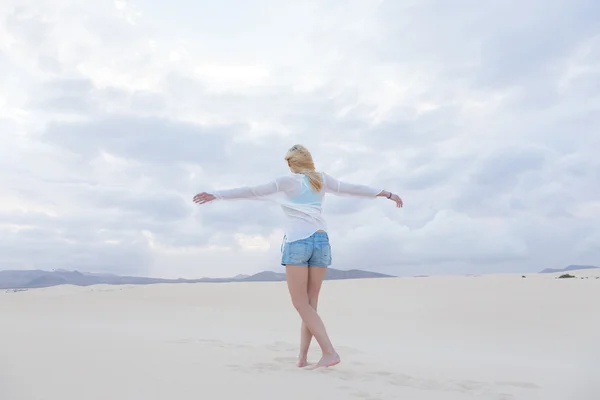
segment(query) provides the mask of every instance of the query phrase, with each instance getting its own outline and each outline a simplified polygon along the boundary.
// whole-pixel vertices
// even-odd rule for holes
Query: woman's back
[[[317,230],[327,230],[326,223],[322,216],[322,208],[325,192],[324,187],[318,192],[311,187],[308,177],[301,174],[292,174],[285,193],[286,199],[280,203],[282,210],[288,219],[288,223],[285,231],[287,240],[292,241],[308,237]]]
[[[325,173],[321,173],[322,185],[320,191],[315,191],[310,184],[310,179],[306,175],[292,173],[276,180],[286,196],[286,201],[281,201],[281,207],[284,213],[288,218],[288,224],[286,231],[287,240],[291,241],[304,238],[319,230],[327,230],[326,220],[322,216],[322,206],[326,192],[340,195],[348,195],[370,197],[374,198],[381,190],[367,186],[350,184],[336,180]]]
[[[293,180],[289,185],[289,190],[285,192],[289,200],[297,204],[321,204],[325,193],[325,189],[323,186],[320,191],[316,191],[312,188],[308,177],[302,174],[291,174],[291,179]],[[321,174],[323,180],[323,174]]]

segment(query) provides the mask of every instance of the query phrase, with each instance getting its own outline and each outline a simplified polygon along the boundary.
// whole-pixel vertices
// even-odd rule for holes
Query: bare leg
[[[318,300],[324,276],[326,272],[326,268],[320,267],[310,267],[308,270],[308,280],[307,291],[309,304],[316,312],[318,308]],[[303,321],[301,328],[301,333],[300,350],[298,364],[299,367],[305,367],[308,363],[307,356],[313,335]]]
[[[328,336],[322,320],[315,310],[309,303],[307,290],[308,284],[308,267],[291,266],[289,264],[286,269],[287,282],[292,302],[302,319],[319,344],[323,353],[323,356],[317,367],[334,365],[340,362],[339,357],[334,348]]]

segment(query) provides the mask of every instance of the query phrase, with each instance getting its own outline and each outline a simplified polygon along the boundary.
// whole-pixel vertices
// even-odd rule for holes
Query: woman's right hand
[[[215,200],[217,198],[213,195],[205,192],[203,192],[194,196],[193,201],[198,204],[204,204]]]

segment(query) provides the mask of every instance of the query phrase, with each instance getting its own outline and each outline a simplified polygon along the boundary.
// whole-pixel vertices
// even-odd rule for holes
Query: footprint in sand
[[[297,346],[292,346],[291,344],[283,342],[277,342],[272,344],[264,346],[269,350],[279,352],[292,352],[297,351]]]
[[[237,372],[251,373],[260,372],[264,373],[267,372],[275,372],[288,371],[301,370],[293,364],[284,365],[280,362],[271,362],[273,363],[264,362],[246,365],[234,364],[227,365],[228,368]]]
[[[229,343],[218,340],[197,338],[180,338],[182,339],[169,340],[165,343],[176,344],[192,344],[223,348],[232,349],[245,349],[253,347],[249,345]]]
[[[254,371],[265,372],[272,372],[281,371],[281,366],[275,363],[257,363],[252,365],[251,369]]]
[[[514,394],[504,392],[508,387],[528,390],[540,388],[534,384],[522,382],[511,382],[491,383],[467,380],[462,381],[458,380],[450,380],[446,381],[414,377],[404,374],[387,371],[364,371],[357,370],[351,371],[338,369],[329,371],[339,379],[343,381],[361,382],[373,387],[390,386],[399,388],[403,387],[427,391],[448,392],[462,393],[470,395],[483,396],[486,398],[496,400],[509,400],[514,398]],[[349,388],[345,384],[339,388]]]
[[[383,400],[383,397],[380,396],[382,395],[370,393],[363,391],[358,391],[352,394],[353,397],[357,397],[363,400]]]
[[[497,385],[502,386],[507,386],[525,389],[540,389],[540,386],[537,385],[532,383],[524,382],[496,382]]]
[[[280,364],[287,365],[295,365],[297,361],[297,359],[293,357],[277,357],[273,360]]]

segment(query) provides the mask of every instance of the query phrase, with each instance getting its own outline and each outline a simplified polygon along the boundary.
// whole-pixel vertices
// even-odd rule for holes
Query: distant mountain
[[[69,280],[61,276],[55,275],[45,275],[35,279],[28,283],[25,287],[30,288],[37,288],[53,286],[65,284],[70,284]]]
[[[361,270],[339,270],[331,268],[328,268],[325,274],[324,280],[360,279],[375,278],[388,278],[393,276],[384,274]],[[286,277],[285,273],[281,273],[270,271],[264,271],[242,279],[242,281],[255,281],[253,282],[262,281],[285,281]]]
[[[268,281],[281,281],[285,280],[285,273],[279,273],[271,271],[263,271],[245,278],[241,281],[263,282]]]
[[[595,266],[575,265],[570,265],[565,268],[561,269],[556,269],[548,268],[541,271],[539,272],[542,273],[553,273],[566,272],[578,270],[595,269],[600,268],[600,267]]]
[[[0,289],[40,288],[67,284],[81,286],[86,286],[98,284],[110,284],[114,285],[125,284],[185,283],[194,283],[203,282],[207,283],[232,282],[262,282],[285,281],[285,274],[271,271],[265,271],[252,275],[239,275],[229,278],[171,279],[125,276],[120,276],[112,274],[93,273],[74,271],[69,271],[60,269],[51,271],[35,270],[28,270],[22,271],[16,270],[0,271]],[[328,268],[324,279],[329,280],[377,278],[388,278],[393,276],[361,270],[351,270],[345,271]]]
[[[331,280],[354,279],[377,278],[381,278],[392,277],[389,275],[361,270],[354,269],[350,270],[339,270],[328,268],[328,269],[325,275],[325,279]]]

